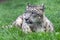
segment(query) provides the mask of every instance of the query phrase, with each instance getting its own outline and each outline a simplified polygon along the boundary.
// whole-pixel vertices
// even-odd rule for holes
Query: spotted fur
[[[28,6],[26,8],[26,12],[21,16],[19,16],[13,24],[14,24],[22,28],[23,32],[27,33],[30,32],[50,32],[54,31],[54,29],[53,24],[49,21],[51,20],[47,20],[49,19],[45,16],[44,11],[44,5],[36,5],[38,6],[28,4]]]

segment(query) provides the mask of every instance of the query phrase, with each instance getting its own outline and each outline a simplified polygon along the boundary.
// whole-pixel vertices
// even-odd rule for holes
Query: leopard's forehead
[[[31,5],[27,8],[31,8],[33,9],[36,8],[34,9],[44,8],[42,6],[36,5]]]
[[[30,5],[28,6],[27,6],[26,10],[32,11],[33,10],[40,10],[41,8],[42,12],[44,10],[43,6],[35,5]]]
[[[28,13],[32,14],[32,13],[36,14],[43,15],[44,10],[44,6],[38,5],[28,5],[26,9],[26,13]]]

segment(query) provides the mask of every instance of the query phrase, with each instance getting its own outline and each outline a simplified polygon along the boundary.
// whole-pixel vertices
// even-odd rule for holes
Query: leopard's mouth
[[[25,23],[31,24],[34,22],[29,22],[31,21]]]
[[[34,23],[32,21],[28,20],[26,20],[26,23],[30,24]]]

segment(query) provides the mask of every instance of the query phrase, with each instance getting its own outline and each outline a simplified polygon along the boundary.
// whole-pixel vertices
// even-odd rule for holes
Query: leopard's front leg
[[[25,21],[24,19],[23,21],[22,28],[23,32],[28,33],[32,32],[29,26]]]

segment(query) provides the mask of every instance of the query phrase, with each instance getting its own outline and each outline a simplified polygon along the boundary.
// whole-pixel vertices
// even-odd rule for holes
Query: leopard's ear
[[[40,6],[40,10],[42,10],[44,12],[45,7],[44,4],[41,4]]]
[[[29,6],[32,4],[28,3],[26,4]]]
[[[27,4],[26,8],[28,8],[32,5],[29,3],[28,3]]]
[[[44,7],[44,4],[42,2],[41,6]]]
[[[44,10],[45,8],[45,6],[42,2],[42,5],[41,5]]]

